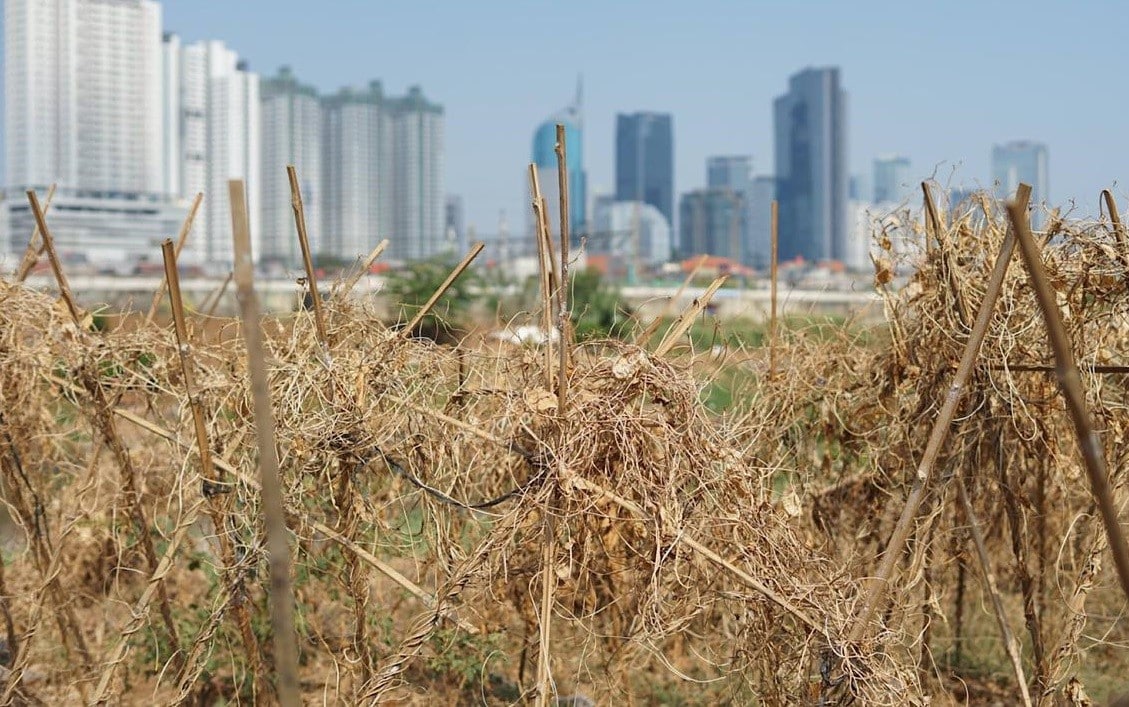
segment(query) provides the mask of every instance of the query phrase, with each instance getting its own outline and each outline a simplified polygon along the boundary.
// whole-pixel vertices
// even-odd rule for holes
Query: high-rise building
[[[444,177],[443,108],[428,101],[417,86],[400,98],[385,96],[380,82],[374,81],[364,90],[344,89],[323,101],[324,117],[324,242],[326,251],[343,260],[365,256],[382,238],[390,238],[389,260],[418,260],[451,250],[446,237]]]
[[[325,198],[323,202],[323,245],[325,250],[338,258],[349,259],[365,256],[382,238],[397,240],[400,236],[393,231],[393,194],[390,186],[393,168],[391,119],[381,83],[373,80],[365,90],[344,89],[324,99],[323,168]]]
[[[622,261],[622,266],[612,269],[630,272],[633,265],[646,270],[661,265],[670,260],[672,253],[671,228],[665,217],[654,206],[641,202],[621,202],[606,198],[599,198],[594,208],[593,225],[587,248],[589,255],[604,255]]]
[[[179,156],[174,166],[164,169],[166,183],[179,182],[181,197],[188,198],[201,191],[204,197],[193,231],[184,251],[184,259],[216,266],[226,266],[233,262],[229,180],[240,179],[246,182],[252,253],[257,261],[262,255],[259,203],[261,191],[261,161],[260,80],[257,74],[250,72],[235,52],[219,41],[203,41],[181,46],[174,35],[166,35],[164,55],[168,64],[163,75],[179,82],[179,109],[166,111],[180,118],[165,129],[177,131]],[[171,96],[167,87],[160,95]]]
[[[729,189],[742,199],[745,212],[741,221],[740,246],[738,250],[742,255],[743,264],[752,265],[751,231],[753,214],[752,191],[754,182],[752,157],[744,154],[734,156],[716,156],[707,158],[706,168],[707,176],[707,187]]]
[[[469,246],[465,225],[465,215],[463,199],[460,195],[447,194],[445,205],[445,239],[459,253],[465,253]]]
[[[565,130],[566,164],[568,171],[569,213],[569,230],[574,239],[588,230],[587,205],[587,176],[584,168],[583,151],[583,112],[581,87],[579,82],[576,95],[572,103],[540,123],[534,133],[532,142],[531,161],[537,168],[542,195],[546,202],[549,224],[554,234],[560,229],[560,197],[557,159],[555,151],[556,141],[556,124],[562,124]],[[527,212],[528,231],[532,235],[534,226],[531,207]]]
[[[1029,184],[1032,188],[1030,204],[1036,206],[1047,202],[1049,198],[1048,169],[1048,157],[1046,145],[1030,141],[1013,141],[1002,145],[994,145],[992,152],[992,173],[997,198],[1012,199],[1020,183]],[[1032,212],[1032,226],[1039,229],[1043,224],[1043,215],[1041,209],[1035,208]]]
[[[839,68],[808,68],[790,77],[788,92],[774,100],[777,197],[780,205],[779,222],[779,255],[782,261],[800,257],[809,260],[842,259],[846,243],[848,189],[846,92],[841,88]]]
[[[426,259],[449,250],[445,235],[445,189],[443,169],[444,145],[444,127],[443,108],[428,101],[418,86],[412,86],[406,96],[393,101],[393,227],[394,239],[390,248],[393,257],[408,260]]]
[[[887,155],[875,159],[873,165],[873,201],[878,204],[889,203],[899,203],[910,194],[910,161],[907,157],[899,155]],[[860,195],[856,199],[865,200]]]
[[[616,133],[616,183],[615,192],[617,201],[641,201],[655,206],[670,223],[674,224],[674,177],[673,122],[671,115],[666,113],[639,112],[632,114],[617,114]]]
[[[770,175],[762,175],[754,178],[749,195],[748,221],[747,226],[748,240],[745,247],[745,263],[759,269],[768,268],[771,262],[771,203],[776,197],[776,178]]]
[[[727,258],[744,263],[743,237],[747,210],[744,196],[726,188],[707,188],[692,191],[682,195],[680,202],[680,256],[685,257],[706,254]]]
[[[7,0],[4,4],[5,139],[6,177],[13,233],[30,233],[31,215],[22,191],[33,187],[43,192],[52,183],[59,183],[50,220],[59,247],[99,260],[120,260],[154,253],[163,237],[174,231],[183,213],[161,191],[163,184],[161,9],[153,0]]]
[[[322,201],[324,197],[322,185],[322,108],[317,92],[313,87],[299,83],[288,66],[282,67],[276,76],[261,81],[261,192],[259,208],[263,259],[296,266],[302,261],[291,202],[291,191],[286,167],[294,164],[298,176],[311,251],[315,254],[323,254]]]
[[[752,157],[747,155],[735,155],[733,156],[716,156],[708,157],[706,165],[707,177],[707,187],[716,188],[727,188],[740,193],[745,193],[750,189],[753,178],[753,166]]]

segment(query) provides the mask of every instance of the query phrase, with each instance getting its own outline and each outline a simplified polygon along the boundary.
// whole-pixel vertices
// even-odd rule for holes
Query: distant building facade
[[[745,251],[746,257],[745,263],[757,269],[769,268],[771,261],[771,204],[776,198],[776,178],[770,175],[761,175],[754,178],[750,189],[747,227],[748,239]]]
[[[617,115],[616,130],[615,195],[617,201],[641,201],[656,207],[670,223],[674,223],[674,175],[673,120],[671,114],[648,112]]]
[[[560,197],[557,156],[555,151],[556,143],[556,124],[564,125],[569,199],[569,233],[576,239],[588,229],[587,198],[587,175],[584,167],[583,150],[584,127],[583,122],[583,94],[579,84],[576,95],[572,103],[548,118],[537,126],[532,139],[531,161],[536,167],[542,195],[546,202],[549,223],[553,234],[560,231]],[[530,235],[535,231],[531,207],[527,213]],[[527,194],[531,195],[527,179]]]
[[[899,155],[889,155],[876,158],[873,163],[873,201],[877,203],[898,203],[907,198],[910,192],[910,168],[911,164],[909,158]]]
[[[161,5],[150,0],[5,0],[4,5],[4,85],[6,189],[14,251],[23,251],[22,240],[30,236],[31,212],[23,191],[34,187],[43,201],[50,184],[59,184],[50,219],[60,250],[77,250],[95,260],[122,260],[155,254],[171,223],[178,224],[184,211],[170,194],[162,192],[164,151],[163,131],[161,25]],[[127,216],[138,217],[126,225]]]
[[[259,207],[262,238],[262,259],[282,263],[293,268],[301,265],[301,254],[291,202],[291,191],[287,170],[288,165],[296,166],[311,251],[315,257],[324,253],[322,162],[323,114],[318,93],[313,87],[301,84],[288,67],[282,67],[276,75],[261,81],[261,174],[262,186]]]
[[[1013,141],[1008,143],[994,146],[992,152],[992,174],[997,198],[1012,199],[1020,183],[1029,184],[1032,188],[1030,204],[1035,207],[1049,202],[1048,151],[1044,144],[1031,141]],[[1042,210],[1034,207],[1032,214],[1032,227],[1041,228],[1044,221]]]
[[[741,253],[741,262],[746,265],[752,265],[753,249],[752,245],[753,203],[753,188],[754,182],[752,157],[747,155],[709,156],[706,163],[707,187],[712,188],[728,189],[742,200],[744,213],[741,220],[740,233],[740,246],[737,251]]]
[[[623,260],[624,270],[633,265],[646,269],[654,268],[670,261],[672,253],[671,225],[656,207],[642,202],[622,202],[607,198],[597,199],[593,219],[593,227],[587,248],[589,255],[604,255]]]
[[[338,259],[351,260],[365,256],[382,238],[390,239],[386,259],[406,261],[428,258],[450,249],[447,241],[443,166],[444,162],[444,115],[442,107],[427,100],[419,87],[412,87],[404,97],[386,97],[380,82],[373,81],[363,90],[345,89],[323,99],[323,209],[324,251]]]
[[[692,191],[682,195],[680,202],[680,243],[679,256],[683,258],[704,254],[722,257],[741,262],[745,261],[743,243],[746,209],[744,196],[727,188],[706,188]]]
[[[176,136],[167,152],[177,156],[165,174],[177,171],[180,175],[174,179],[179,183],[180,196],[187,201],[200,191],[205,195],[182,259],[227,268],[233,261],[231,212],[228,183],[233,179],[243,180],[246,186],[252,253],[257,261],[262,254],[259,203],[261,196],[261,165],[260,80],[232,50],[219,41],[202,41],[182,46],[174,34],[165,36],[164,56],[168,66],[165,75],[176,80],[178,88],[166,87],[163,93],[169,104],[167,112],[173,122],[165,128]]]
[[[808,68],[790,77],[788,92],[775,100],[774,108],[777,196],[780,206],[780,237],[779,250],[781,261],[799,257],[812,261],[844,258],[847,230],[848,173],[846,92],[841,88],[839,68]]]
[[[445,233],[447,242],[459,253],[465,253],[470,246],[465,224],[465,212],[463,198],[457,195],[448,194],[445,201]]]

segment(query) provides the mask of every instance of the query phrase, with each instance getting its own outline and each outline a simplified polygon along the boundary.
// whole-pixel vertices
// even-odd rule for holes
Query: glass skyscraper
[[[833,68],[807,68],[789,78],[789,92],[777,98],[774,105],[777,194],[779,205],[779,255],[782,262],[802,256],[805,260],[844,259],[846,245],[848,193],[846,95],[840,85],[840,70]]]
[[[674,183],[673,130],[672,115],[663,113],[640,112],[632,114],[617,114],[616,137],[616,201],[641,201],[656,207],[669,222],[673,224]]]
[[[566,157],[569,179],[569,229],[574,238],[587,231],[587,186],[583,158],[582,90],[578,83],[577,93],[573,103],[548,118],[538,126],[533,135],[531,161],[537,167],[542,194],[547,203],[550,230],[555,234],[560,229],[558,171],[555,149],[556,141],[556,124],[563,124],[565,129]],[[529,213],[529,223],[533,224],[531,211]]]

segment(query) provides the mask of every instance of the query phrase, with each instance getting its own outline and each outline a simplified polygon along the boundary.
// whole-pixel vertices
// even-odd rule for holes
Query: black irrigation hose
[[[502,494],[491,499],[475,503],[467,503],[454,498],[422,481],[399,463],[378,447],[374,447],[375,452],[391,470],[405,479],[410,483],[442,503],[469,510],[485,510],[501,504],[515,497],[523,494],[538,484],[545,478],[547,469],[543,466],[534,475],[518,486]],[[533,466],[532,455],[519,449],[511,449]]]

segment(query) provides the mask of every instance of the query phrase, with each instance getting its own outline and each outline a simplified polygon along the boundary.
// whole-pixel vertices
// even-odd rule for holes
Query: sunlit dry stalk
[[[291,193],[291,206],[293,211],[306,278],[306,286],[311,300],[319,341],[326,352],[329,347],[329,342],[321,296],[317,283],[317,278],[308,237],[304,206],[298,176],[295,166],[287,165],[287,172]]]
[[[370,273],[373,265],[390,243],[389,239],[383,239],[369,254],[355,271],[345,280],[339,283],[339,287],[335,286],[333,290],[333,296],[343,298],[347,297],[362,277]]]
[[[661,311],[634,340],[635,345],[642,347],[646,346],[663,321],[681,298],[685,290],[692,282],[709,258],[708,254],[703,254],[699,258],[690,272],[679,286],[674,295],[665,302]]]
[[[203,198],[203,192],[198,192],[195,197],[187,215],[181,226],[173,253],[175,257],[179,257],[187,241]],[[159,284],[145,318],[145,323],[149,325],[153,322],[168,285],[167,280],[162,280]]]
[[[25,281],[43,253],[44,245],[40,233],[38,223],[35,224],[27,247],[15,272],[15,282],[20,283]],[[52,183],[49,188],[43,207],[44,216],[48,213],[56,190],[56,184]]]
[[[430,312],[439,300],[482,251],[485,247],[484,243],[476,242],[466,256],[455,267],[447,277],[420,309],[415,316],[401,331],[403,337],[409,337],[411,333]]]
[[[1007,207],[1013,228],[1017,232],[1025,265],[1041,309],[1056,362],[1056,373],[1075,431],[1093,494],[1101,515],[1123,593],[1129,599],[1129,549],[1121,527],[1110,484],[1103,446],[1088,411],[1080,375],[1064,326],[1054,291],[1047,279],[1040,251],[1026,222],[1026,210],[1022,204],[1011,203]]]
[[[87,363],[77,372],[94,404],[92,417],[106,444],[110,449],[121,471],[123,490],[129,513],[147,561],[151,576],[156,574],[158,562],[151,534],[151,527],[144,511],[136,472],[128,451],[118,435],[110,411],[112,407],[91,363]],[[81,340],[88,337],[81,312],[73,296],[54,247],[54,243],[35,193],[32,189],[27,195],[57,281],[62,296]],[[174,653],[179,649],[179,640],[164,581],[158,580],[159,607]]]
[[[234,276],[241,313],[254,406],[254,415],[258,446],[262,503],[270,566],[270,603],[278,697],[283,707],[296,707],[300,704],[297,637],[294,621],[295,604],[290,574],[291,558],[275,439],[274,415],[271,406],[258,304],[253,283],[253,264],[245,187],[241,180],[231,180],[229,184],[235,261]]]
[[[195,388],[194,364],[180,286],[175,251],[172,241],[166,240],[162,245],[162,252],[182,375],[192,417],[201,469],[203,498],[208,502],[208,509],[220,548],[226,582],[232,585],[232,603],[252,682],[252,693],[256,695],[261,668],[258,643],[253,634],[244,583],[235,566],[235,553],[229,532],[229,503],[225,500],[231,489],[230,482],[216,472],[207,432],[203,406]]]
[[[1010,230],[1005,238],[990,277],[977,317],[963,351],[961,359],[941,409],[934,423],[925,451],[919,464],[901,515],[885,547],[880,565],[874,577],[867,582],[864,588],[865,597],[861,608],[857,613],[847,637],[849,644],[860,640],[868,628],[871,617],[883,599],[916,517],[956,412],[985,336],[1015,248],[1016,238],[1014,230]]]

